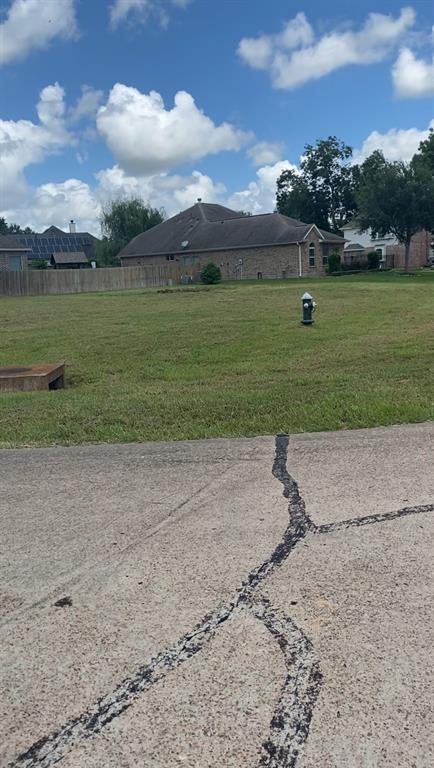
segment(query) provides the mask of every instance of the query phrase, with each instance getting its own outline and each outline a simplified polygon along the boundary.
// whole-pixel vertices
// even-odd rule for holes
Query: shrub
[[[372,251],[367,254],[367,261],[368,269],[378,269],[379,267],[380,259],[380,255],[376,251]]]
[[[200,277],[202,282],[206,284],[215,284],[221,282],[221,273],[220,268],[215,265],[214,263],[210,262],[205,266],[201,272]]]
[[[35,269],[41,270],[43,269],[47,269],[47,261],[44,259],[34,259],[30,261],[29,260],[29,264],[30,268]]]
[[[368,266],[367,261],[365,261],[354,259],[348,264],[342,264],[341,269],[344,271],[363,271],[367,270]]]
[[[328,270],[329,274],[330,274],[337,271],[341,269],[341,259],[339,253],[335,252],[333,252],[329,255],[328,260]]]

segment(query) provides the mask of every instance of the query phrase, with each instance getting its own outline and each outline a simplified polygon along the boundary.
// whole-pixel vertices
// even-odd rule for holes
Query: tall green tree
[[[139,198],[133,197],[126,200],[113,200],[103,207],[101,218],[102,238],[97,247],[97,258],[100,264],[107,265],[120,265],[118,254],[132,238],[164,221],[164,211],[148,206]]]
[[[391,232],[405,248],[405,270],[409,269],[410,242],[413,236],[420,230],[434,231],[434,177],[428,162],[421,162],[416,155],[410,163],[399,161],[387,161],[380,150],[376,150],[361,166],[357,194],[357,199],[359,207],[358,220],[361,231],[371,230],[373,236],[383,237]]]
[[[23,229],[17,224],[13,223],[12,224],[8,224],[4,217],[0,217],[0,235],[17,234],[35,234],[31,228],[27,227]]]
[[[315,145],[306,144],[299,171],[284,170],[277,181],[277,210],[281,213],[308,223],[314,223],[320,228],[337,233],[357,212],[357,205],[355,195],[355,188],[358,175],[358,167],[351,164],[352,148],[334,136],[318,141]]]
[[[424,164],[430,169],[432,174],[434,174],[434,129],[431,128],[428,135],[427,139],[422,141],[419,146],[418,151],[414,156],[412,162],[415,164]]]

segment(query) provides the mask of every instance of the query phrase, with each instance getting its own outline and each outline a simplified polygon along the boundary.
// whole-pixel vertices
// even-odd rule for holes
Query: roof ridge
[[[292,227],[299,226],[299,227],[304,226],[312,226],[312,224],[307,222],[302,221],[293,217],[288,216],[279,212],[277,212],[279,216],[283,219],[288,221]],[[298,224],[294,224],[294,222],[298,222]]]
[[[205,215],[205,213],[202,206],[205,204],[201,201],[202,202],[197,202],[193,207],[193,208],[196,207],[198,208],[202,219],[202,221],[207,222],[208,220]]]

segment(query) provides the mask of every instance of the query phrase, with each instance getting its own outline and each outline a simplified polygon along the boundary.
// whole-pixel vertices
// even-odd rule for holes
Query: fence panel
[[[157,266],[138,266],[113,268],[54,270],[34,270],[30,269],[19,272],[0,272],[0,296],[39,296],[53,294],[68,294],[132,289],[165,286],[179,284],[183,275],[190,275],[196,280],[198,276],[198,268],[181,268],[177,265],[168,265]]]

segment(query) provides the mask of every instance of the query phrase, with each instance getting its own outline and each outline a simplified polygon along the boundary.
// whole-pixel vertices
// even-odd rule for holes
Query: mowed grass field
[[[0,447],[128,441],[169,440],[355,428],[426,420],[433,417],[433,369],[434,273],[422,272],[413,277],[379,274],[321,279],[233,283],[210,287],[192,287],[163,293],[152,290],[102,294],[0,299],[0,365],[21,365],[66,360],[66,389],[52,392],[0,394]],[[301,294],[308,289],[319,304],[314,327],[301,327]]]

